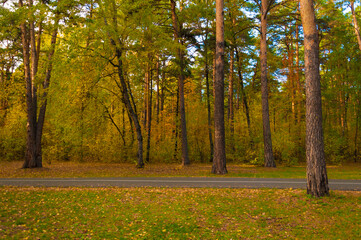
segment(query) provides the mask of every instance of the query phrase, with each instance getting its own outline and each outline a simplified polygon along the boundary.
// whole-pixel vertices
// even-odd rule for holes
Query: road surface
[[[172,177],[152,178],[145,178],[0,178],[0,186],[23,186],[46,187],[183,187],[200,188],[204,187],[217,188],[274,188],[283,189],[287,188],[302,189],[306,188],[306,179],[290,179],[268,178],[225,178],[221,177],[217,178],[213,177]],[[329,180],[329,188],[332,190],[346,190],[361,191],[361,180]]]

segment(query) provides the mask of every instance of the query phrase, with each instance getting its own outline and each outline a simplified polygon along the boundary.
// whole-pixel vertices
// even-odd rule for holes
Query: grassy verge
[[[129,188],[131,189],[117,188],[96,189],[88,188],[26,188],[0,187],[0,239],[123,239],[296,239],[361,239],[361,193],[355,192],[332,192],[330,197],[318,199],[307,196],[303,190],[289,190],[207,189]]]
[[[182,167],[176,164],[147,164],[144,169],[136,169],[134,165],[130,164],[116,164],[94,163],[55,162],[50,165],[45,163],[44,168],[40,169],[20,169],[23,163],[19,162],[2,162],[0,165],[0,178],[25,177],[137,177],[141,176],[152,177],[164,177],[187,176],[197,177],[198,176],[216,176],[211,174],[211,164],[193,164],[188,167]],[[305,166],[288,167],[280,166],[276,168],[267,168],[244,165],[228,164],[227,168],[230,173],[224,176],[229,177],[250,177],[273,178],[306,178]],[[328,166],[328,175],[330,179],[361,179],[361,164],[349,164],[341,166]]]

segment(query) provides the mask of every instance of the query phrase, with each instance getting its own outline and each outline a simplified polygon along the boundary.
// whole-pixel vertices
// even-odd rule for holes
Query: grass
[[[303,190],[285,190],[265,189],[261,190],[239,189],[139,188],[28,188],[0,187],[0,239],[160,239],[361,239],[361,192],[332,192],[329,197],[318,199],[307,196]]]
[[[47,178],[52,177],[138,177],[142,176],[151,177],[162,177],[189,176],[194,177],[201,176],[205,177],[216,176],[211,174],[211,164],[193,164],[188,167],[182,167],[177,164],[147,164],[144,169],[136,169],[134,164],[81,163],[67,162],[53,162],[52,165],[45,163],[43,169],[21,169],[22,162],[1,162],[0,167],[0,178],[41,177]],[[306,166],[299,166],[291,167],[279,166],[276,168],[267,168],[248,165],[232,164],[228,164],[227,168],[229,172],[225,177],[249,177],[272,178],[305,178],[305,174]],[[361,164],[350,163],[342,166],[327,166],[328,172],[329,179],[361,179]]]

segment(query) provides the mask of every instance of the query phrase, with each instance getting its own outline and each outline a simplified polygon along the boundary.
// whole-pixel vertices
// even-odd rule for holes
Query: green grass
[[[196,176],[215,177],[211,173],[211,164],[193,164],[188,167],[182,167],[177,164],[147,164],[144,169],[136,169],[134,164],[117,164],[95,163],[54,162],[50,164],[45,163],[43,169],[21,169],[22,162],[1,162],[0,167],[0,178],[39,177],[138,177],[142,176],[149,177],[168,177],[185,176],[198,177]],[[268,168],[237,164],[227,164],[228,174],[222,177],[249,177],[272,178],[305,178],[305,174],[306,166],[299,166],[291,167],[279,166],[276,168]],[[361,164],[348,164],[341,166],[327,166],[328,175],[330,179],[361,179]]]
[[[307,196],[303,190],[285,190],[213,189],[128,188],[96,188],[28,188],[0,187],[0,239],[160,239],[319,239],[361,239],[361,192],[332,192],[330,197],[318,199]]]

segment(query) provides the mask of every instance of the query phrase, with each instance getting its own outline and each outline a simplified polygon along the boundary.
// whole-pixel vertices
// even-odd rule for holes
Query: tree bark
[[[273,154],[272,145],[270,124],[269,115],[268,93],[267,64],[267,14],[269,5],[268,4],[268,0],[262,0],[261,15],[261,32],[260,51],[261,73],[261,81],[262,103],[262,111],[263,127],[264,149],[264,167],[276,167]]]
[[[182,150],[182,164],[183,166],[191,164],[190,163],[188,151],[187,133],[186,122],[185,106],[184,91],[184,54],[182,50],[183,49],[178,48],[177,53],[178,51],[179,69],[178,87],[179,89],[179,106],[181,121],[181,128]],[[177,43],[183,45],[182,41],[180,38],[180,32],[178,20],[176,12],[176,5],[174,0],[170,0],[171,4],[172,16],[174,35],[174,37]]]
[[[300,70],[299,51],[299,28],[297,23],[296,25],[296,57],[295,55],[296,61],[296,69],[295,74],[297,85],[297,104],[298,106],[297,111],[298,109],[297,116],[297,124],[300,125],[302,117],[301,118],[301,114],[302,108],[301,110],[302,102],[302,90],[300,76]],[[300,129],[300,126],[297,127]]]
[[[214,157],[212,169],[212,173],[217,174],[227,174],[226,163],[225,140],[224,110],[224,9],[223,11],[224,4],[224,0],[216,0],[216,60],[214,88],[215,95],[214,112],[215,139],[214,142]]]
[[[328,181],[325,161],[323,136],[322,121],[322,113],[321,92],[319,66],[319,46],[318,33],[314,11],[313,0],[300,0],[302,25],[304,30],[305,68],[306,94],[306,148],[307,170],[307,193],[316,197],[320,197],[329,194]]]
[[[160,70],[159,57],[157,57],[156,62],[156,82],[157,86],[156,99],[156,121],[158,124],[159,120],[160,103],[160,77],[159,79]]]
[[[233,91],[234,91],[233,87],[234,83],[233,84],[234,76],[234,50],[235,49],[231,48],[230,53],[230,63],[229,78],[228,105],[228,121],[229,119],[231,133],[233,134],[234,130],[234,123],[233,100]]]
[[[24,165],[23,163],[23,168],[27,168],[42,167],[37,165],[36,158],[35,150],[36,146],[36,109],[33,102],[33,88],[30,59],[30,38],[29,25],[24,22],[20,24],[21,32],[22,44],[23,58],[24,70],[26,86],[26,94],[27,116],[27,146]],[[19,6],[24,7],[23,1],[19,0]]]
[[[152,76],[152,72],[150,72],[149,75],[149,90],[148,97],[149,95],[148,104],[148,109],[147,114],[148,112],[147,121],[147,149],[146,162],[149,162],[150,160],[150,144],[152,124],[152,102],[153,90],[152,92],[153,87]]]
[[[40,20],[37,32],[35,28],[35,20],[30,20],[29,25],[24,22],[20,25],[21,32],[25,79],[26,85],[27,122],[27,146],[25,160],[23,164],[23,168],[29,168],[42,167],[42,150],[41,146],[47,102],[46,98],[51,76],[52,68],[52,61],[55,50],[58,28],[58,16],[56,16],[56,20],[54,24],[54,30],[51,37],[50,50],[48,53],[48,63],[45,78],[43,81],[43,102],[39,110],[39,114],[38,116],[37,89],[35,82],[38,70],[38,65],[40,56],[42,28],[42,23]],[[29,0],[28,7],[33,7],[33,1]],[[19,0],[19,7],[24,7],[23,1]]]
[[[236,52],[236,59],[238,68],[237,68],[240,86],[240,92],[242,96],[242,99],[245,110],[249,137],[250,139],[250,146],[253,147],[254,141],[253,143],[253,138],[251,128],[250,116],[248,104],[246,95],[244,89],[243,77],[242,76],[240,60],[238,50],[239,49],[235,48]]]
[[[208,130],[208,134],[210,146],[210,162],[214,161],[213,160],[214,152],[213,140],[212,133],[211,111],[210,96],[209,74],[208,55],[208,41],[207,43],[208,37],[208,23],[207,21],[207,26],[205,44],[205,67],[206,87],[206,94],[207,106],[207,110]]]
[[[55,51],[55,47],[57,38],[58,30],[58,24],[59,20],[57,16],[55,24],[55,28],[53,31],[51,41],[51,47],[50,51],[48,55],[48,64],[45,79],[43,83],[43,90],[44,92],[42,98],[43,98],[43,102],[40,108],[38,118],[36,132],[36,154],[37,162],[42,163],[42,144],[43,128],[45,119],[45,115],[47,106],[47,96],[48,92],[47,92],[50,85],[51,74],[53,66],[52,62]]]
[[[124,103],[134,123],[136,129],[138,145],[137,162],[137,168],[142,168],[144,167],[143,156],[143,140],[140,123],[138,119],[138,115],[131,103],[129,91],[124,77],[123,68],[122,52],[118,46],[116,45],[115,47],[116,55],[118,63],[117,67],[118,71],[118,75],[120,80],[120,86],[119,86],[121,90]],[[123,44],[119,43],[119,47]]]
[[[358,138],[359,120],[360,110],[359,102],[359,98],[358,97],[356,103],[357,101],[356,109],[358,109],[354,112],[356,112],[355,134],[354,141],[354,160],[355,164],[357,162],[358,154],[358,149],[357,144],[358,146],[357,142]]]

